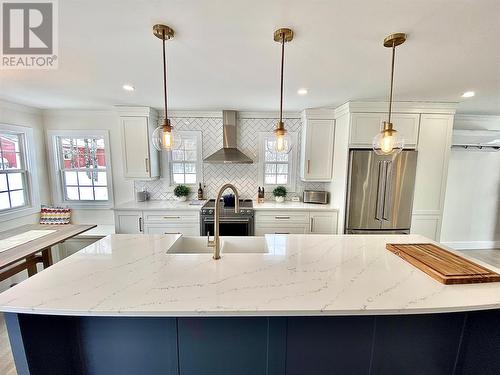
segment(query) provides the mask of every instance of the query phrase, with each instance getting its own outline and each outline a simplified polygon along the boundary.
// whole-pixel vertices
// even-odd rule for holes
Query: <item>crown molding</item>
[[[305,119],[334,119],[335,117],[335,112],[333,109],[327,108],[309,108],[311,109],[306,109],[301,112],[302,117]]]
[[[455,115],[457,107],[459,103],[455,102],[421,102],[402,101],[398,102],[393,102],[393,113],[414,113],[437,114],[446,114]],[[349,101],[340,106],[335,109],[335,119],[347,113],[388,113],[388,101]]]

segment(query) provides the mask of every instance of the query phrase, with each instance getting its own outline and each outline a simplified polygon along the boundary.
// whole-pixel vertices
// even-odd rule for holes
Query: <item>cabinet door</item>
[[[356,113],[351,116],[350,148],[371,148],[373,138],[382,128],[383,121],[387,120],[387,114],[375,113]],[[391,120],[395,128],[405,140],[405,148],[414,148],[417,143],[419,129],[420,115],[418,114],[410,114],[394,113]]]
[[[143,225],[142,212],[138,211],[115,211],[115,228],[117,234],[130,234],[141,233],[143,230]]]
[[[146,224],[144,228],[144,234],[181,234],[189,236],[199,236],[200,232],[199,223],[192,223],[190,224],[180,224],[164,225],[150,224]]]
[[[333,154],[334,138],[334,120],[310,119],[305,122],[302,134],[304,138],[302,142],[303,146],[301,156],[301,179],[305,181],[330,181],[332,177]]]
[[[127,178],[152,178],[151,170],[150,149],[149,140],[148,121],[148,117],[122,117],[120,118],[122,129],[123,154],[124,176]]]
[[[330,212],[322,213],[310,212],[310,233],[317,234],[337,234],[336,226],[337,227],[337,212]]]
[[[450,150],[453,119],[453,115],[437,115],[423,114],[421,120],[420,133],[418,145],[418,151],[413,208],[413,214],[441,215],[443,207],[448,165]]]
[[[255,226],[255,236],[262,236],[266,234],[307,234],[309,229],[309,224],[295,224],[279,225],[267,223],[262,223]]]
[[[440,216],[436,215],[412,215],[411,229],[409,233],[422,235],[433,240],[438,240],[440,235],[440,225],[441,223]]]

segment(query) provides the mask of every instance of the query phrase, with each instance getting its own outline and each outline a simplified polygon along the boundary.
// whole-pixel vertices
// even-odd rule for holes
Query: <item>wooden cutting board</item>
[[[500,275],[486,268],[436,245],[430,243],[408,244],[393,244],[387,243],[386,248],[419,269],[438,281],[444,284],[464,284],[475,283],[500,282]]]

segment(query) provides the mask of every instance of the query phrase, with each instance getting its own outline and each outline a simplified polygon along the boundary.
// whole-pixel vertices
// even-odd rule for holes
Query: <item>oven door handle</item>
[[[252,219],[230,218],[222,218],[224,219],[220,219],[219,223],[229,223],[227,222],[236,223],[250,223],[250,220]],[[214,219],[210,218],[205,218],[204,217],[203,222],[208,223],[213,223],[214,221]]]

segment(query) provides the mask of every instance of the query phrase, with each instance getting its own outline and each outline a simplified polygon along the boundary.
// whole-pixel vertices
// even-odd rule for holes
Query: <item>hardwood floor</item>
[[[3,314],[0,313],[0,375],[15,375],[17,374],[14,363],[11,350],[4,319]],[[463,253],[494,266],[500,268],[500,249],[481,249],[477,250],[464,250]]]
[[[14,363],[11,350],[10,344],[8,339],[7,330],[5,324],[4,318],[2,313],[0,313],[0,374],[5,375],[16,375],[17,373]]]

